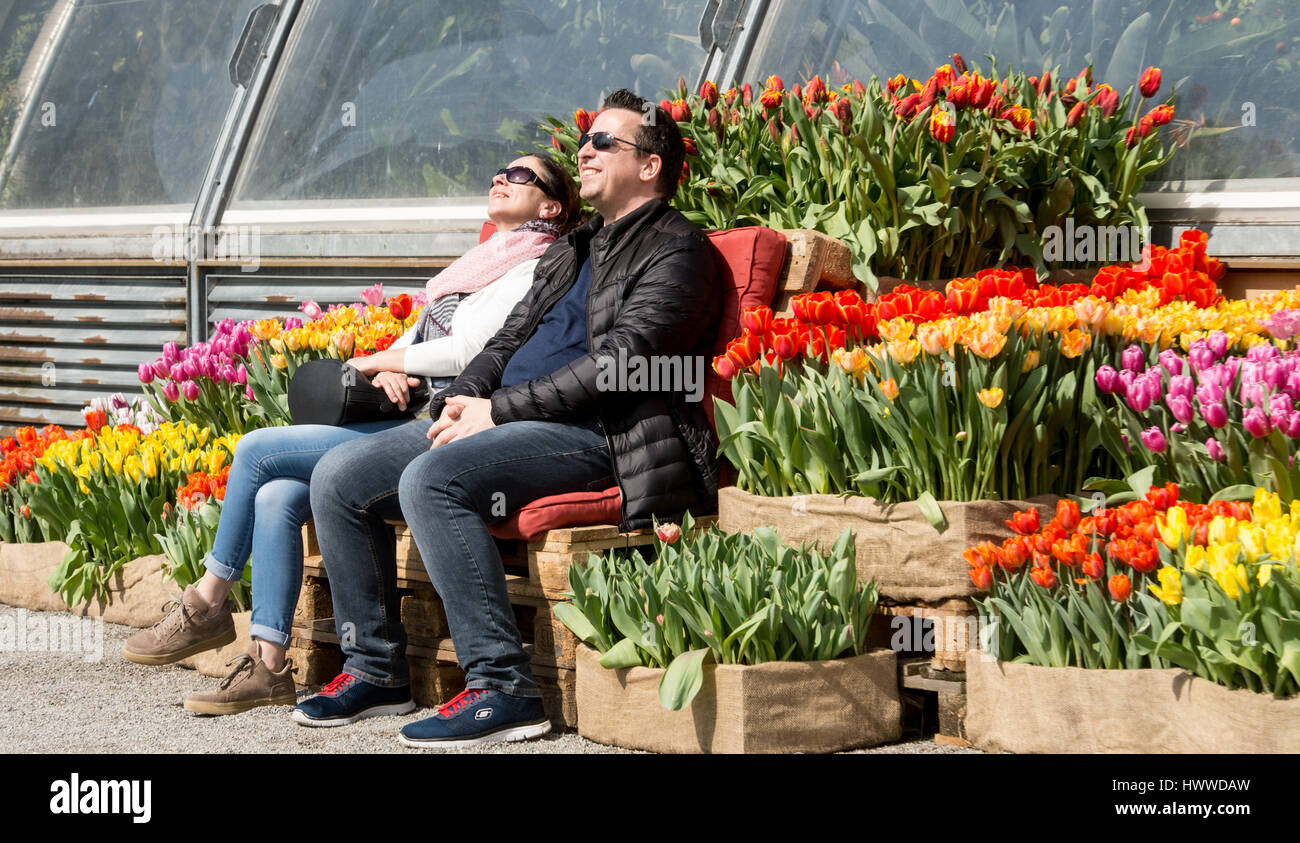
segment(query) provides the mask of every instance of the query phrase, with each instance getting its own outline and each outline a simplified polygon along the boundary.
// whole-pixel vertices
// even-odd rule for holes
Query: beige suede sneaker
[[[151,665],[169,664],[206,650],[219,648],[233,642],[236,637],[233,617],[228,603],[210,616],[206,604],[191,584],[185,590],[180,601],[173,601],[164,607],[165,616],[151,627],[140,631],[125,641],[122,650],[123,657],[133,662]]]
[[[254,640],[248,652],[226,663],[235,667],[222,681],[218,691],[190,694],[184,700],[184,709],[201,714],[216,715],[233,714],[268,705],[294,705],[296,701],[296,685],[292,675],[292,659],[287,657],[284,669],[274,674],[257,656],[257,641]]]

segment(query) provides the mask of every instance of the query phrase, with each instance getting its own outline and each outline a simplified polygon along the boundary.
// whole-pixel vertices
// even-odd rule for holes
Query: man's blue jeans
[[[234,456],[213,548],[205,560],[206,569],[228,582],[241,579],[245,565],[251,563],[253,609],[249,636],[288,647],[294,613],[302,581],[302,526],[311,515],[308,482],[318,460],[336,445],[401,424],[401,419],[361,423],[353,426],[298,425],[257,429],[240,438]]]
[[[404,631],[400,622],[393,533],[384,520],[405,519],[444,607],[453,644],[469,688],[491,688],[516,696],[540,696],[512,614],[500,555],[487,527],[530,501],[546,495],[608,487],[614,481],[607,441],[598,422],[567,423],[522,421],[500,425],[431,449],[426,434],[432,422],[426,418],[334,448],[320,461],[311,479],[311,507],[333,598],[336,624],[346,659],[344,670],[362,680],[389,687],[409,684]]]

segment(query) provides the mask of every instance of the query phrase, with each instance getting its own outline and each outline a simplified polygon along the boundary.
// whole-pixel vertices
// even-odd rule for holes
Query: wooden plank
[[[407,654],[410,671],[412,697],[418,705],[431,707],[443,705],[462,691],[465,686],[465,675],[458,665]]]
[[[780,230],[787,237],[787,256],[778,290],[799,293],[814,292],[820,285],[837,289],[852,286],[856,281],[852,273],[852,254],[847,245],[837,239],[816,231],[802,229]]]
[[[550,539],[549,534],[541,541],[528,544],[528,552],[583,553],[591,552],[600,553],[612,549],[622,549],[653,544],[654,536],[650,530],[622,533],[610,538],[578,542],[568,542]]]
[[[442,602],[433,591],[403,595],[401,599],[401,621],[409,638],[434,638],[449,634]]]
[[[303,639],[293,634],[286,655],[292,661],[294,679],[301,686],[318,686],[326,683],[338,675],[342,666],[342,654],[337,645]]]
[[[546,606],[537,608],[533,630],[534,654],[534,663],[552,665],[561,668],[575,668],[578,639],[554,614],[554,603],[550,603]]]
[[[304,576],[292,622],[296,626],[309,626],[313,621],[324,618],[333,618],[334,612],[328,580],[320,577],[312,576]]]

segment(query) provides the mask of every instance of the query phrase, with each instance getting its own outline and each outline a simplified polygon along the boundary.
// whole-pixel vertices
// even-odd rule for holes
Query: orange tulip
[[[987,564],[969,568],[969,574],[972,582],[977,589],[983,590],[987,590],[991,588],[993,580],[992,570]]]
[[[1109,578],[1108,586],[1111,597],[1118,602],[1125,602],[1131,594],[1132,590],[1131,580],[1124,574],[1118,574]]]
[[[1150,98],[1159,90],[1161,82],[1161,69],[1154,67],[1148,67],[1143,73],[1140,79],[1139,88],[1141,94],[1143,98]]]
[[[955,122],[951,114],[944,109],[936,109],[931,115],[929,126],[932,136],[941,143],[949,143],[955,134]]]
[[[1030,576],[1033,581],[1042,588],[1049,589],[1055,586],[1056,580],[1055,572],[1049,567],[1035,565],[1030,572]]]
[[[879,383],[880,391],[892,402],[899,396],[899,389],[894,379],[891,378]]]

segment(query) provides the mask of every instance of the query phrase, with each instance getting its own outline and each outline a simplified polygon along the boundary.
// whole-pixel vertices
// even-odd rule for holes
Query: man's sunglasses
[[[534,184],[549,198],[555,199],[554,194],[536,172],[525,166],[513,166],[498,170],[494,177],[504,175],[508,182],[521,185]]]
[[[592,134],[582,133],[579,139],[578,147],[580,151],[589,141],[596,151],[605,151],[611,149],[616,142],[624,143],[650,155],[650,150],[631,141],[613,136],[611,132],[597,132]]]

